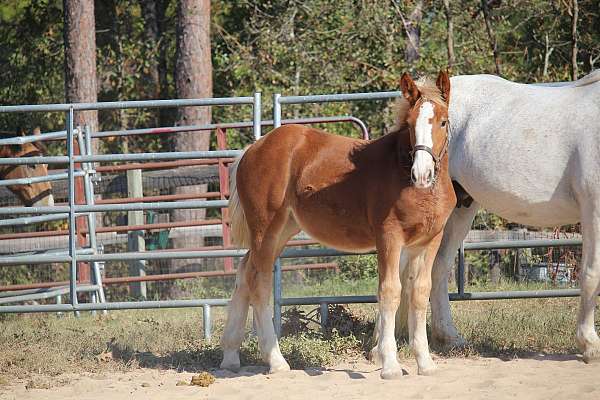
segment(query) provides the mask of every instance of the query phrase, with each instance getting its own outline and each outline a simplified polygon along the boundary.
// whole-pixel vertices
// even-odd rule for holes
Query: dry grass
[[[78,319],[68,314],[58,319],[55,315],[0,316],[0,385],[19,379],[26,380],[33,387],[65,384],[64,374],[74,373],[128,370],[139,367],[182,370],[197,372],[217,367],[221,357],[221,351],[217,343],[224,320],[224,310],[218,309],[213,312],[215,330],[213,343],[202,339],[201,310],[171,310],[111,312],[107,317],[84,315]],[[531,353],[568,354],[575,353],[574,333],[578,299],[534,299],[522,300],[453,302],[453,312],[459,328],[471,345],[466,349],[437,354],[449,356],[494,355],[504,357],[525,357]],[[293,368],[330,365],[340,361],[364,357],[368,348],[373,325],[375,305],[354,305],[346,309],[331,309],[328,330],[322,334],[316,322],[318,318],[302,322],[297,315],[305,315],[311,308],[302,308],[286,327],[287,331],[296,333],[284,337],[281,342],[282,352]],[[256,339],[250,338],[243,343],[242,362],[246,364],[261,364]],[[399,345],[400,357],[407,357],[411,354],[405,343]]]

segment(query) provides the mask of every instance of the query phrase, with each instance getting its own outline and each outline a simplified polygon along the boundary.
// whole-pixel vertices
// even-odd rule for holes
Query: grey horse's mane
[[[598,70],[593,71],[589,74],[583,77],[572,83],[572,86],[577,87],[581,87],[593,84],[599,82],[600,82],[600,69],[596,69]]]

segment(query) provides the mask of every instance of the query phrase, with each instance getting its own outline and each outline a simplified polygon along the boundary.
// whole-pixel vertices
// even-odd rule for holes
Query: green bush
[[[340,272],[340,276],[343,280],[350,281],[367,279],[377,277],[378,271],[377,257],[374,255],[358,255],[356,256],[342,257],[338,263]]]

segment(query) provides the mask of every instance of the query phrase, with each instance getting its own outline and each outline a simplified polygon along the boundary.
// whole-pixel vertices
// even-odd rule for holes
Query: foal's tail
[[[239,198],[236,185],[236,177],[239,164],[244,154],[238,157],[232,165],[230,171],[230,181],[229,185],[230,189],[229,206],[230,221],[232,240],[233,244],[241,248],[249,248],[251,240],[250,230],[246,218],[244,210]]]

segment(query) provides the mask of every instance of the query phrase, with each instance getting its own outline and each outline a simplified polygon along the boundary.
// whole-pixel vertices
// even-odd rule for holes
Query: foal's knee
[[[399,279],[392,281],[386,281],[382,282],[379,286],[379,301],[396,307],[400,304],[401,298],[401,285]]]
[[[428,305],[429,300],[429,296],[431,289],[431,281],[423,282],[418,281],[413,284],[411,295],[411,304],[417,309],[426,309]]]

